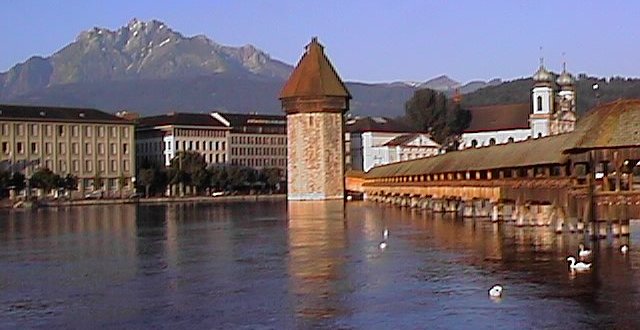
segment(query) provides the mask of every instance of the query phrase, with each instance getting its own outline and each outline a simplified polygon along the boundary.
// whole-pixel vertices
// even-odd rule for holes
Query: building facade
[[[226,126],[230,128],[229,147],[229,163],[233,165],[246,166],[258,169],[267,168],[278,168],[285,172],[287,164],[287,148],[286,117],[281,115],[241,114],[214,112],[211,115]]]
[[[19,168],[27,178],[39,168],[46,168],[63,177],[70,173],[78,178],[78,191],[73,193],[76,197],[89,191],[103,190],[107,195],[132,191],[135,180],[135,172],[134,123],[116,116],[93,109],[6,105],[0,105],[0,161],[4,164],[30,164]],[[17,166],[9,165],[13,170]]]
[[[384,117],[353,117],[346,121],[346,140],[349,143],[345,145],[351,150],[347,154],[346,164],[348,169],[367,172],[373,167],[399,161],[432,156],[439,153],[440,145],[431,139],[428,134],[420,133],[414,133],[412,128],[400,121]]]
[[[348,109],[351,96],[342,81],[325,55],[323,48],[314,37],[306,47],[306,51],[282,89],[280,96],[283,109],[287,116],[287,149],[288,161],[287,172],[288,200],[318,200],[343,199],[345,194],[344,177],[345,169],[344,134],[345,136],[344,114]]]
[[[159,167],[168,166],[177,153],[183,151],[194,151],[203,155],[205,161],[208,165],[217,164],[225,164],[229,162],[229,147],[230,128],[210,114],[188,113],[176,113],[172,112],[165,115],[154,116],[140,118],[136,130],[136,147],[138,151],[138,161],[141,166],[150,165]]]
[[[531,92],[531,103],[473,107],[468,109],[471,113],[472,119],[468,128],[462,133],[460,149],[479,147],[525,140],[531,138],[537,138],[570,132],[574,130],[577,118],[576,105],[575,80],[563,64],[563,72],[554,81],[554,75],[546,69],[541,61],[540,67],[533,76],[534,85]]]

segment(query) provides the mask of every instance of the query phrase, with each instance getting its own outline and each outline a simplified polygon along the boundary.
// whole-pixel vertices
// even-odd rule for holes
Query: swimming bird
[[[629,250],[629,246],[626,244],[625,244],[620,247],[620,251],[622,254],[626,254]]]
[[[592,252],[591,250],[585,248],[584,244],[580,243],[582,244],[579,244],[580,251],[579,252],[579,257],[583,258],[591,256]]]
[[[566,260],[571,262],[572,263],[568,266],[572,269],[579,270],[587,270],[591,268],[592,264],[591,263],[577,262],[576,264],[576,260],[575,257],[571,256],[568,256]]]
[[[501,297],[503,291],[503,287],[500,285],[494,285],[489,291],[489,296],[492,297]]]
[[[389,232],[387,228],[385,228],[383,232],[383,238],[386,240],[388,238]]]
[[[380,250],[381,249],[385,249],[387,247],[387,243],[386,241],[382,241],[379,245]]]

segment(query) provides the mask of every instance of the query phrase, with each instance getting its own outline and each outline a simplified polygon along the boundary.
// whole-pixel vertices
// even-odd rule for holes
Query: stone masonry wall
[[[307,200],[340,199],[344,198],[344,147],[343,143],[344,131],[342,113],[296,113],[287,116],[288,151],[288,200]]]

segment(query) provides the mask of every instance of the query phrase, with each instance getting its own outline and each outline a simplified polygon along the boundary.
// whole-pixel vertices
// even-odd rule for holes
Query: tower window
[[[542,111],[542,98],[541,96],[537,96],[537,111]]]

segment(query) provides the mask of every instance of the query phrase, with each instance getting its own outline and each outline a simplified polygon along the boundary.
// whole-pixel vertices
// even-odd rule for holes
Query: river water
[[[621,241],[586,242],[594,251],[594,270],[584,273],[570,273],[565,257],[576,254],[581,234],[556,235],[548,228],[517,228],[510,224],[493,224],[486,221],[460,220],[365,202],[348,203],[344,209],[337,203],[289,203],[284,202],[93,206],[0,213],[0,328],[163,328],[292,329],[324,328],[337,329],[412,329],[553,328],[563,329],[606,328],[640,328],[640,247],[623,256],[617,249]],[[498,283],[504,286],[504,296],[498,300],[489,299],[487,289]],[[632,221],[630,243],[640,242],[640,224]],[[386,249],[379,248],[384,228],[390,230]]]

